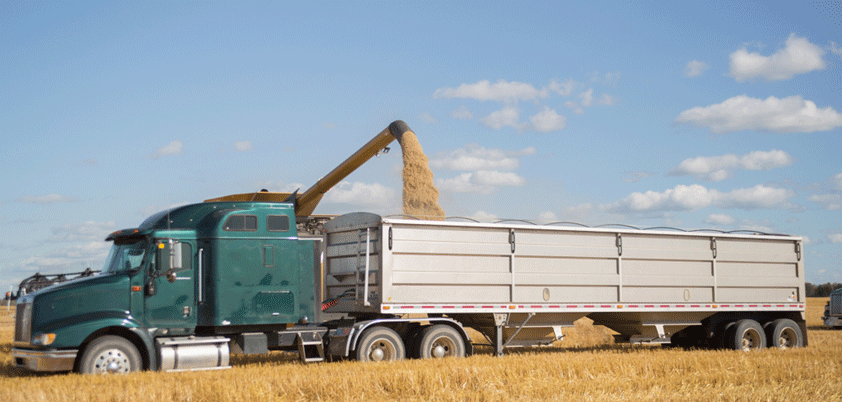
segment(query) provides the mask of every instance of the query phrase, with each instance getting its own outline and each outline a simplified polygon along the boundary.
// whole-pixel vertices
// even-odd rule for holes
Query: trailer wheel
[[[439,324],[425,328],[418,340],[417,353],[417,357],[422,359],[452,357],[465,357],[465,345],[463,339],[457,331],[448,325]]]
[[[376,362],[383,361],[391,361],[404,359],[405,353],[405,346],[400,336],[393,330],[386,327],[376,326],[366,330],[361,336],[356,352],[356,358],[360,361],[372,361]]]
[[[726,347],[736,350],[749,351],[763,349],[766,345],[766,338],[764,330],[756,321],[749,319],[744,319],[737,322],[726,331],[725,336]]]
[[[121,374],[131,372],[140,371],[142,362],[140,354],[135,346],[130,342],[124,338],[118,336],[108,335],[96,339],[87,346],[82,356],[79,366],[79,371],[84,374]]]
[[[766,334],[769,342],[767,346],[782,349],[798,347],[803,347],[803,336],[800,327],[793,321],[789,319],[778,319],[766,325]]]

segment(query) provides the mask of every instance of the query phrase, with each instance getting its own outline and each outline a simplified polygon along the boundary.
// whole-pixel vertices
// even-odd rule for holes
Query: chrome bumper
[[[73,370],[75,359],[79,350],[33,350],[12,348],[11,352],[16,366],[33,371],[69,371]]]

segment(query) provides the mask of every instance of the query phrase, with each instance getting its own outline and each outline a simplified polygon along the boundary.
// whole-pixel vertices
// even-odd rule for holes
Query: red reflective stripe
[[[586,305],[583,307],[588,308],[595,308],[595,306],[593,305]]]
[[[576,308],[579,306],[573,305],[567,305],[566,308]]]
[[[410,309],[414,308],[414,306],[400,306],[401,309]]]

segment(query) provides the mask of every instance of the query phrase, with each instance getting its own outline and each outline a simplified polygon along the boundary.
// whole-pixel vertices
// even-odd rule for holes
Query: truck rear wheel
[[[360,361],[372,361],[376,362],[383,361],[391,361],[403,359],[406,353],[404,344],[400,336],[393,330],[386,327],[376,326],[366,329],[362,334],[356,350],[356,358]]]
[[[764,330],[756,321],[749,319],[743,319],[733,324],[725,334],[725,341],[728,348],[736,350],[749,351],[763,349],[766,345],[766,338]]]
[[[136,347],[130,342],[124,338],[117,336],[107,335],[98,338],[91,342],[86,348],[79,364],[79,371],[84,374],[122,374],[141,370],[142,359]]]
[[[465,357],[465,345],[463,339],[457,331],[448,325],[439,324],[425,328],[418,340],[418,345],[416,349],[417,357],[422,359],[452,357]]]
[[[768,346],[771,347],[783,349],[798,347],[803,347],[803,336],[800,327],[793,321],[789,319],[778,319],[766,325],[766,334],[769,342]]]

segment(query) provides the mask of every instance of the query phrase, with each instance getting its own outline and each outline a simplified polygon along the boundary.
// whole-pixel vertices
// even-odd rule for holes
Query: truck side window
[[[257,217],[254,215],[233,215],[228,218],[222,228],[226,231],[257,231]]]
[[[153,267],[157,266],[159,272],[166,272],[171,268],[170,261],[170,244],[166,242],[161,242],[159,244],[156,262],[153,265]],[[186,271],[192,269],[192,248],[190,243],[178,242],[174,245],[181,248],[181,268],[175,271],[178,272]]]
[[[290,220],[289,216],[283,215],[268,215],[267,218],[267,230],[271,232],[285,232],[289,231],[290,224]]]

